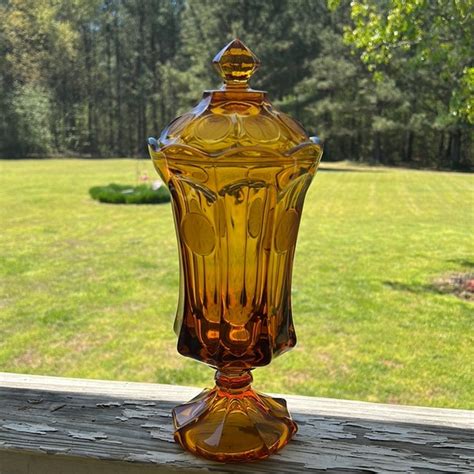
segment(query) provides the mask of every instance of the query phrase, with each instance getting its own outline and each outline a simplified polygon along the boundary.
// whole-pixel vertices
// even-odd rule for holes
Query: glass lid
[[[260,65],[260,61],[251,50],[242,43],[239,39],[235,39],[225,46],[214,58],[213,64],[224,82],[220,89],[204,91],[201,101],[190,111],[177,118],[166,127],[160,136],[159,143],[151,144],[154,149],[158,148],[167,155],[201,153],[211,157],[219,157],[223,155],[235,155],[243,152],[247,155],[290,155],[304,148],[317,148],[321,151],[319,145],[312,141],[302,126],[287,115],[274,109],[265,92],[251,89],[248,82]]]

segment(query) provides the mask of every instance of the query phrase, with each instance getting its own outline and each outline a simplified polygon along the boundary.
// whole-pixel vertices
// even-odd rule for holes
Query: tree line
[[[197,103],[203,89],[219,87],[218,78],[210,65],[213,55],[235,36],[243,40],[262,61],[262,68],[252,78],[252,87],[268,91],[273,104],[299,120],[312,133],[323,138],[326,160],[348,159],[381,164],[468,170],[473,167],[474,77],[472,42],[474,35],[471,0],[328,0],[63,0],[0,0],[0,156],[8,158],[35,156],[77,156],[108,157],[143,155],[146,136],[157,135],[168,122]]]

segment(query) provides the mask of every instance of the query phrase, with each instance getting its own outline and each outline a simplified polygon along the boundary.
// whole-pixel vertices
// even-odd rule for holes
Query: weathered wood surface
[[[107,474],[162,472],[264,473],[315,472],[429,472],[474,473],[474,413],[469,411],[399,406],[295,396],[285,396],[292,414],[299,425],[299,431],[294,440],[278,454],[263,462],[233,465],[204,461],[182,451],[173,441],[170,411],[173,406],[197,394],[199,389],[164,385],[85,380],[0,373],[0,474],[92,474],[96,472]]]

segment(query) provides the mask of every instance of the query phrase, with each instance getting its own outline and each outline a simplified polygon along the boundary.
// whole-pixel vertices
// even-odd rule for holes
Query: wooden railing
[[[287,395],[288,406],[299,426],[299,432],[287,447],[266,461],[248,464],[220,464],[196,458],[185,452],[173,442],[170,411],[173,406],[196,395],[199,389],[166,385],[74,379],[0,373],[0,474],[108,474],[168,472],[195,473],[253,473],[344,472],[474,472],[474,415],[472,411],[401,406]]]

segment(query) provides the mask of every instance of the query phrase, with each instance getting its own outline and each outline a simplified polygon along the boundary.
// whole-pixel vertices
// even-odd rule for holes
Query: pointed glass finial
[[[253,52],[238,39],[235,39],[228,44],[214,57],[213,64],[224,81],[226,86],[232,88],[245,88],[250,78],[260,65],[260,60],[255,56]]]

